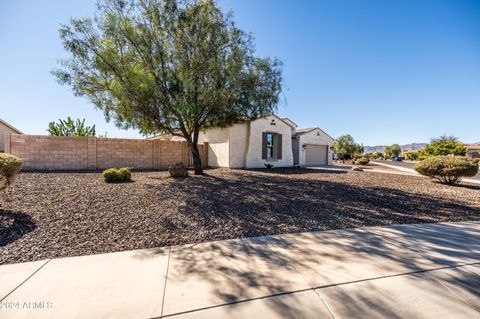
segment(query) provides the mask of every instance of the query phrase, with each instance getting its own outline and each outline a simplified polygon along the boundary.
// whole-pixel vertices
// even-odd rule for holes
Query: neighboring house
[[[199,143],[208,142],[208,166],[213,167],[246,168],[263,168],[265,164],[271,164],[275,167],[288,167],[296,165],[307,166],[328,165],[332,163],[332,156],[331,147],[333,143],[333,139],[319,128],[297,129],[297,125],[288,118],[281,118],[275,115],[271,115],[249,121],[243,121],[226,128],[207,129],[200,134]],[[157,138],[169,139],[173,136],[165,135]]]
[[[472,158],[480,158],[480,142],[473,144],[469,144],[465,145],[467,150],[467,157]]]
[[[23,134],[22,132],[3,120],[1,118],[0,121],[0,152],[4,152],[5,150],[5,144],[6,136],[7,136],[11,133],[19,134]]]

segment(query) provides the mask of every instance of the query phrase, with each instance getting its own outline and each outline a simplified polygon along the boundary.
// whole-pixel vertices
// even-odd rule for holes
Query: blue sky
[[[275,56],[284,61],[285,99],[279,106],[279,114],[289,117],[301,126],[319,126],[333,136],[349,133],[365,145],[422,142],[444,133],[454,135],[466,142],[480,141],[480,2],[459,0],[380,1],[362,0],[289,1],[283,0],[219,0],[224,9],[233,9],[239,27],[255,35],[258,55]],[[70,1],[1,0],[0,5],[0,117],[29,134],[45,134],[48,122],[69,116],[84,118],[91,124],[96,124],[98,133],[107,132],[109,137],[141,137],[137,132],[117,129],[112,123],[106,123],[102,113],[98,111],[85,99],[74,96],[69,88],[58,85],[49,72],[65,54],[58,36],[58,26],[73,17],[91,16],[96,6],[94,0]]]

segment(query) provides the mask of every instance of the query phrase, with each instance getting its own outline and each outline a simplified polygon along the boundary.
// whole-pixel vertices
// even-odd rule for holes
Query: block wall
[[[131,167],[135,169],[164,169],[173,164],[181,162],[188,166],[193,166],[193,160],[187,143],[183,141],[168,141],[157,139],[122,139],[87,137],[59,137],[35,135],[9,134],[5,136],[5,152],[13,154],[23,158],[23,169],[48,170],[74,170],[103,169],[113,167]],[[208,154],[204,154],[203,150],[209,148],[205,145],[198,145],[202,158],[202,164],[206,167],[208,163]]]

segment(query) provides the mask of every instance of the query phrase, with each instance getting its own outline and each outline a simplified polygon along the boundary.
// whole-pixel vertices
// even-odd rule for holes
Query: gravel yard
[[[166,172],[134,172],[134,182],[126,184],[105,184],[98,173],[20,173],[12,187],[0,191],[0,264],[30,261],[49,258],[118,251],[260,235],[403,223],[417,223],[480,220],[480,185],[467,185],[451,187],[433,183],[422,177],[340,170],[281,169],[269,171],[253,171],[216,169],[207,171],[208,176],[174,180],[169,178]]]

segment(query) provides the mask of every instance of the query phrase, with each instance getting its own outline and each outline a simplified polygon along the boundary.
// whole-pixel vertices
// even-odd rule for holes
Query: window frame
[[[278,141],[277,136],[280,133],[274,132],[266,131],[266,161],[269,162],[273,162],[278,161],[278,153],[277,155],[278,149],[278,144],[277,146]],[[270,147],[268,144],[268,140],[269,134],[272,138],[272,144]],[[273,156],[269,156],[269,149],[271,149],[272,155]]]

